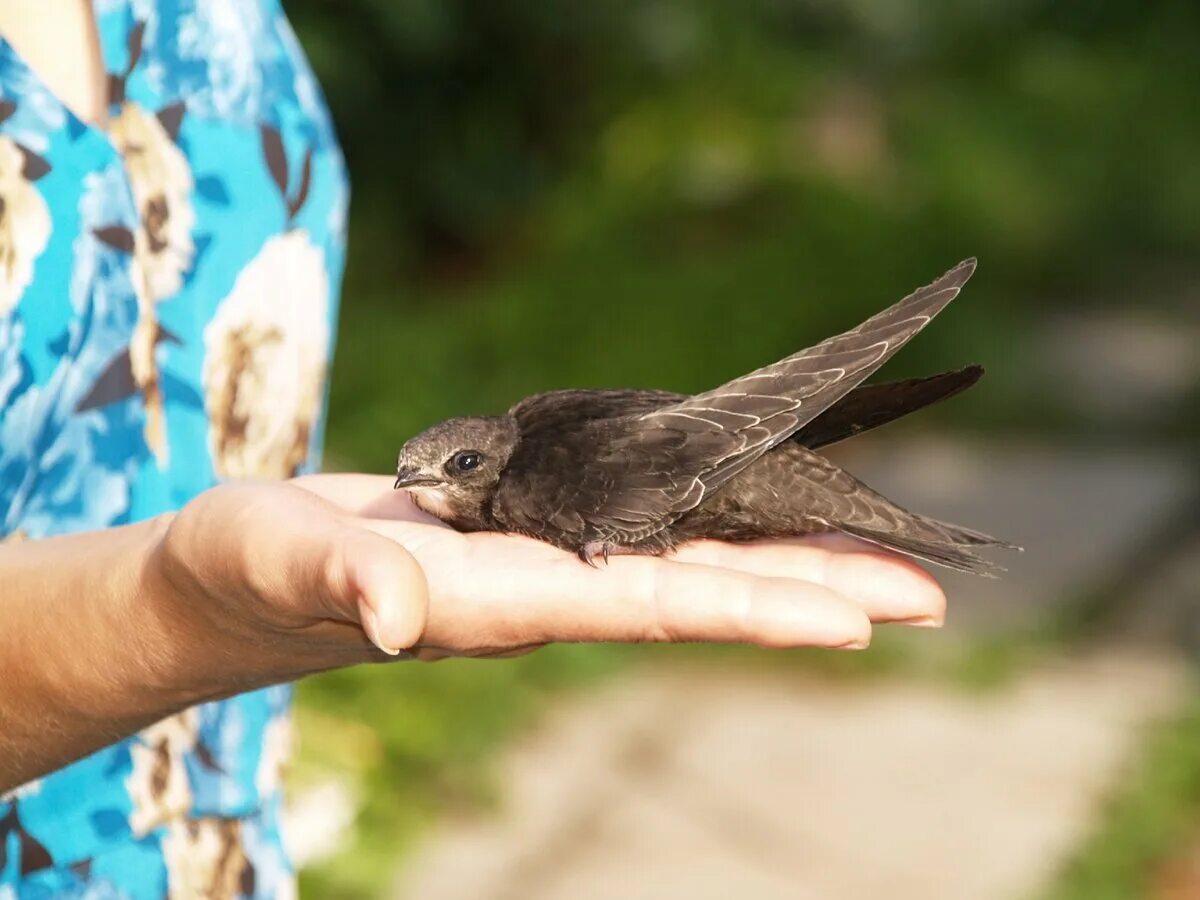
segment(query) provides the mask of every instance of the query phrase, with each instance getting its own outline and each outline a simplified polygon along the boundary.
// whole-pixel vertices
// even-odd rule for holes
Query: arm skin
[[[567,553],[531,539],[493,534],[459,534],[423,513],[379,475],[322,475],[286,483],[229,485],[206,492],[176,514],[99,532],[0,546],[0,792],[47,773],[190,705],[341,666],[392,659],[515,655],[554,641],[720,641],[776,647],[866,647],[874,620],[938,626],[944,617],[944,596],[933,579],[909,561],[843,540],[813,539],[736,546],[704,541],[684,547],[672,558],[614,557],[607,568],[592,570]]]

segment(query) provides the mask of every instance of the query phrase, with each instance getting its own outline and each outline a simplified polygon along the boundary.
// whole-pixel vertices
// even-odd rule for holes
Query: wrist
[[[122,668],[123,688],[107,692],[120,705],[117,712],[132,710],[154,719],[210,698],[221,691],[203,664],[203,649],[215,646],[202,617],[190,613],[198,604],[172,587],[164,575],[163,562],[165,540],[175,515],[169,512],[129,527],[128,541],[123,550],[121,564],[113,566],[105,589],[96,593],[103,607],[101,614],[123,631],[126,663]]]
[[[245,666],[253,654],[216,607],[216,597],[187,550],[193,542],[179,539],[176,513],[169,513],[147,521],[142,543],[135,553],[133,589],[128,593],[130,618],[139,624],[140,685],[162,704],[179,708],[263,686]]]
[[[273,538],[264,542],[253,521],[264,511],[262,492],[242,487],[221,487],[201,495],[179,512],[153,521],[139,567],[138,616],[146,619],[158,653],[149,655],[144,677],[167,695],[194,703],[261,688],[329,667],[299,626],[277,610],[271,599],[282,590],[303,595],[312,590],[302,553],[292,546],[280,554]]]
[[[165,540],[175,516],[170,513],[144,521],[138,542],[131,549],[130,579],[121,594],[124,599],[122,618],[134,624],[136,669],[132,674],[138,691],[145,693],[153,704],[168,707],[182,707],[199,701],[205,692],[188,658],[188,646],[204,642],[198,622],[186,614],[187,600],[171,586],[164,573],[163,560]]]

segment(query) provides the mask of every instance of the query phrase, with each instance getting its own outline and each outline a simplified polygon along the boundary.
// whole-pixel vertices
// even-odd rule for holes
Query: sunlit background
[[[299,690],[300,755],[291,780],[294,852],[306,866],[305,891],[317,897],[546,898],[1179,898],[1200,896],[1200,711],[1188,662],[1200,642],[1200,416],[1200,6],[1190,3],[945,0],[537,0],[294,0],[286,4],[331,103],[354,181],[351,245],[328,434],[328,467],[386,472],[405,438],[448,415],[496,412],[535,390],[573,386],[708,387],[849,327],[970,255],[981,263],[965,294],[885,370],[889,379],[982,362],[989,375],[967,395],[837,449],[837,459],[900,502],[1026,544],[1002,581],[947,577],[952,610],[945,632],[882,628],[867,654],[757,652],[691,648],[551,648],[517,661],[366,667],[309,679]]]

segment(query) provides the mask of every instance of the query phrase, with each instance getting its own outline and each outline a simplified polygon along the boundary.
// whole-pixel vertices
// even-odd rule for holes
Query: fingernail
[[[930,628],[939,628],[943,627],[944,622],[940,619],[927,615],[897,620],[896,624],[899,624],[913,627]]]
[[[870,641],[868,640],[857,639],[841,645],[837,645],[831,649],[848,650],[863,650],[869,647]]]
[[[360,601],[360,612],[363,630],[371,641],[382,651],[391,656],[396,656],[400,655],[400,649],[389,646],[381,639],[378,619],[374,610],[364,602]]]

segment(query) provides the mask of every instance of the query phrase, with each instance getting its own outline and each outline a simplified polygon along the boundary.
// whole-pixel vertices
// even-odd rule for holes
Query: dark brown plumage
[[[970,259],[858,327],[707,392],[693,396],[638,390],[564,390],[535,395],[516,404],[506,416],[450,419],[406,442],[398,458],[397,486],[414,490],[418,504],[461,530],[491,530],[525,534],[577,552],[586,561],[613,553],[662,553],[689,539],[710,538],[738,541],[837,530],[916,557],[964,571],[990,575],[998,567],[973,552],[979,546],[1013,546],[980,533],[913,514],[892,503],[813,451],[967,389],[983,374],[978,365],[917,380],[859,386],[956,296],[976,267]]]

